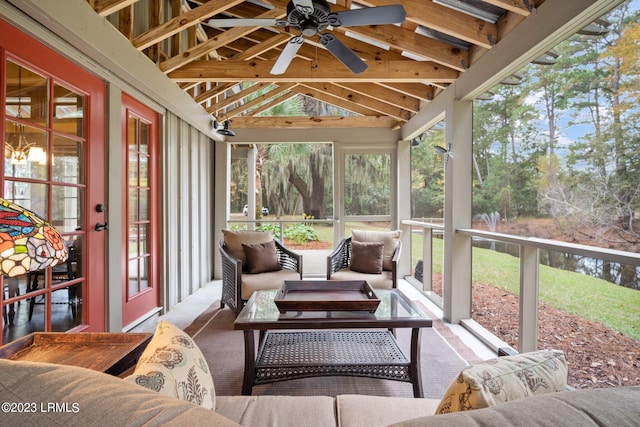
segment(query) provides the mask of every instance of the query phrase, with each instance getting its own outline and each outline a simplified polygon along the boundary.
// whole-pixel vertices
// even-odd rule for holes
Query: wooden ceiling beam
[[[433,86],[426,85],[421,83],[389,83],[377,82],[378,85],[385,87],[404,94],[427,102],[433,100],[434,96],[434,90]]]
[[[402,0],[395,0],[395,4],[401,4],[407,12],[407,21],[430,28],[443,33],[482,47],[489,50],[498,40],[498,33],[496,25],[456,11],[450,8],[428,1]],[[389,0],[361,0],[360,3],[370,7],[384,6],[389,4]]]
[[[326,62],[315,68],[311,68],[307,61],[296,58],[292,62],[286,73],[279,75],[269,74],[274,62],[253,60],[249,61],[236,61],[232,60],[220,61],[194,61],[176,70],[169,73],[169,77],[177,82],[203,81],[222,82],[240,81],[244,80],[266,82],[315,82],[319,81],[350,82],[372,82],[427,83],[431,82],[452,83],[458,76],[458,72],[426,62],[409,60],[401,61],[376,61],[368,63],[368,69],[360,74],[354,74],[337,60],[330,63]]]
[[[398,122],[390,117],[380,116],[324,116],[320,117],[298,116],[240,116],[233,119],[232,124],[235,129],[296,129],[319,128],[392,128],[396,126]]]
[[[227,83],[213,87],[208,90],[197,95],[194,99],[196,102],[201,103],[208,101],[210,99],[223,94],[228,90],[232,89],[232,88],[237,85],[241,82],[231,82]]]
[[[390,45],[392,47],[411,54],[418,57],[433,61],[450,68],[460,71],[465,71],[469,64],[468,52],[440,41],[426,37],[402,28],[391,25],[382,25],[378,26],[370,26],[366,27],[362,26],[351,27],[343,30]]]
[[[201,21],[219,13],[236,4],[244,2],[241,0],[210,0],[210,1],[196,8],[181,14],[152,28],[138,36],[134,39],[133,44],[138,50],[142,50],[163,40],[185,29],[197,24]]]
[[[420,106],[420,102],[418,99],[385,87],[372,83],[338,83],[334,84],[350,91],[352,91],[386,104],[414,113],[418,111]]]
[[[271,83],[257,83],[245,88],[239,92],[231,95],[221,100],[216,103],[215,107],[219,110],[232,106],[232,105],[241,101],[245,98],[263,89],[268,87]]]
[[[140,0],[93,0],[91,3],[93,4],[93,8],[99,15],[104,17],[133,5]]]
[[[322,91],[309,87],[299,86],[293,89],[293,90],[304,96],[315,99],[352,112],[359,115],[366,116],[378,116],[380,114],[364,105],[359,104],[342,99],[342,98],[333,96]]]
[[[481,0],[486,3],[502,8],[515,13],[522,16],[529,16],[531,13],[531,11],[524,0]]]
[[[224,111],[223,116],[230,118],[237,116],[241,114],[245,111],[266,101],[285,92],[294,88],[298,83],[285,83],[276,87],[272,90],[261,95],[250,101],[246,102],[232,110]],[[206,110],[212,114],[218,114],[218,110],[217,105]]]
[[[298,95],[299,94],[289,91],[291,92],[284,93],[270,101],[260,105],[257,107],[246,113],[252,116],[259,114],[272,108]]]
[[[159,67],[163,72],[167,73],[198,59],[212,51],[254,31],[261,27],[237,27],[223,32],[219,35],[205,42],[192,47],[184,51],[180,54],[160,63]],[[283,17],[286,13],[279,9],[274,9],[258,16],[261,18],[274,18],[278,19]]]
[[[353,102],[357,104],[364,105],[378,113],[392,117],[398,120],[408,121],[411,116],[411,113],[407,111],[376,99],[333,84],[324,82],[325,83],[303,83],[302,86],[324,92],[326,94],[331,95],[349,102]]]

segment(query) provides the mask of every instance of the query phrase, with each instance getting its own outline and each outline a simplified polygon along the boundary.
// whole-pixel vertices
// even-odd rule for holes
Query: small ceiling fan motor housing
[[[298,30],[306,37],[313,36],[326,28],[329,24],[329,14],[331,13],[329,4],[324,0],[313,0],[314,9],[312,13],[307,15],[298,10],[293,2],[289,2],[287,6],[287,21],[289,22],[290,26]]]

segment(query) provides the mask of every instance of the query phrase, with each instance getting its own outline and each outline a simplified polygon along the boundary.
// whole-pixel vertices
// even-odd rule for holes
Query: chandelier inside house
[[[10,165],[26,165],[27,161],[43,165],[46,164],[46,155],[42,147],[37,147],[35,142],[29,142],[26,136],[24,124],[13,122],[13,130],[10,134],[8,129],[6,129],[7,137],[5,140],[5,158],[10,160]],[[18,67],[18,101],[16,119],[22,119],[22,67]]]

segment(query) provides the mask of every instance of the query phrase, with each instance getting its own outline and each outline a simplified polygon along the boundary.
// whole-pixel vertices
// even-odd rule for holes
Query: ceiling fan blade
[[[320,40],[321,44],[327,48],[331,53],[355,74],[360,74],[368,68],[366,64],[347,46],[345,44],[330,33],[321,34]]]
[[[224,19],[209,19],[206,23],[206,25],[216,28],[241,27],[253,26],[260,27],[269,26],[280,27],[284,27],[289,24],[285,21],[276,19],[260,18],[230,18]]]
[[[402,23],[406,18],[406,12],[402,5],[388,5],[390,6],[371,7],[338,12],[330,16],[330,24],[335,27],[345,27]],[[338,19],[331,19],[336,17]]]
[[[270,72],[270,74],[278,75],[284,73],[300,48],[304,41],[301,36],[296,36],[291,39],[284,48],[275,63]]]
[[[310,15],[312,14],[314,10],[314,6],[312,0],[291,0],[291,1],[295,6],[297,10],[305,15]]]

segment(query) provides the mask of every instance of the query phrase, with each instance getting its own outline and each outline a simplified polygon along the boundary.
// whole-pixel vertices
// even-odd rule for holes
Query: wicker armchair
[[[279,288],[284,280],[302,280],[302,256],[291,251],[274,238],[278,260],[281,270],[254,274],[250,274],[243,270],[242,260],[233,256],[223,238],[219,244],[222,266],[222,288],[221,307],[227,305],[238,315],[245,303],[254,291],[258,290]]]
[[[391,268],[383,270],[380,274],[362,273],[350,270],[351,259],[352,253],[351,249],[352,237],[348,237],[341,240],[337,247],[327,256],[327,280],[367,280],[372,287],[377,288],[397,288],[397,282],[398,261],[400,257],[402,248],[401,241],[398,241],[395,250],[391,259]]]

